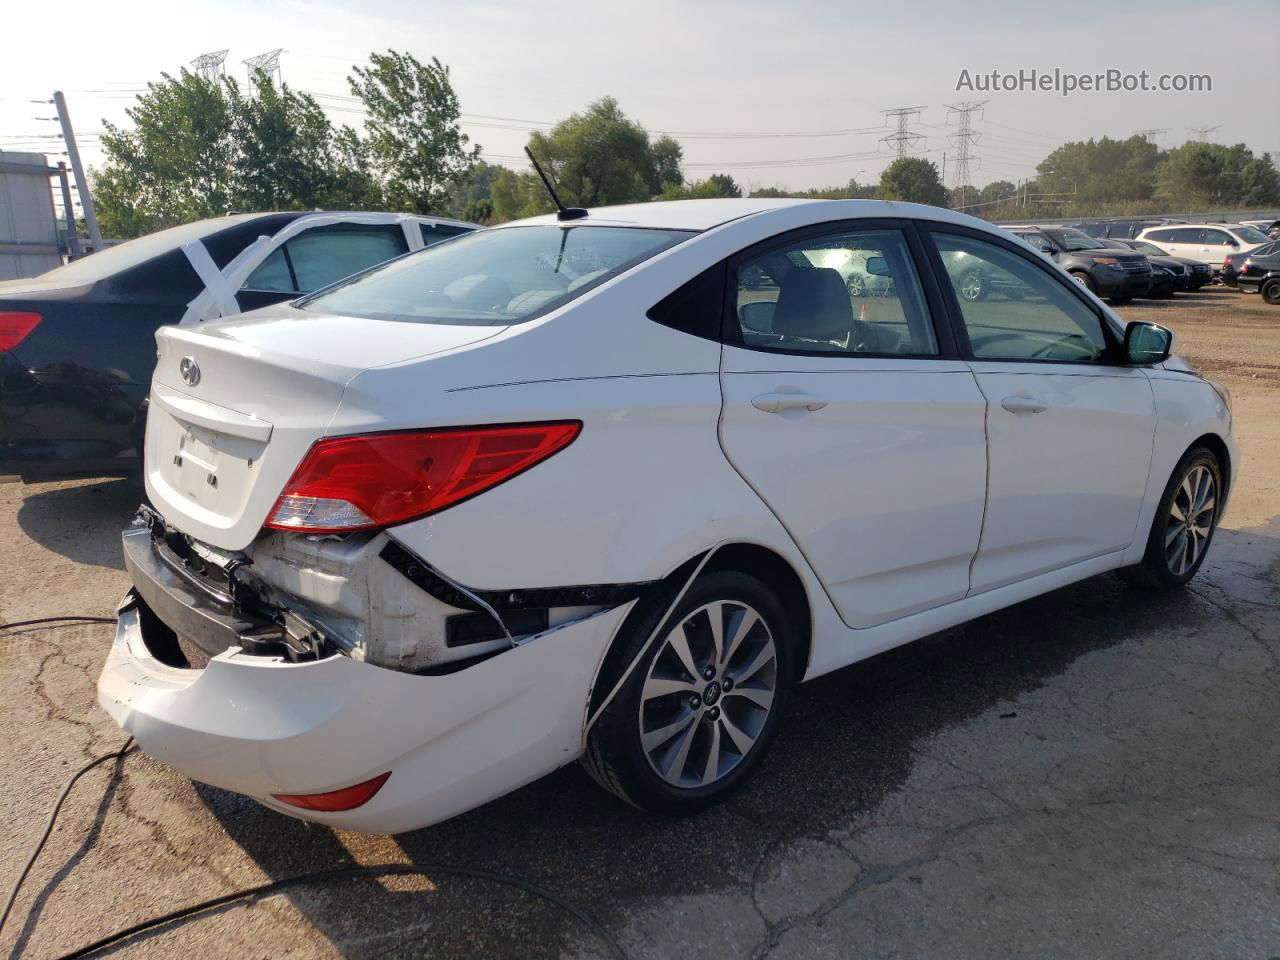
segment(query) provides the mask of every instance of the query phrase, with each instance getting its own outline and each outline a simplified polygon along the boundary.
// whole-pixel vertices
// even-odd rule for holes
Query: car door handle
[[[1047,409],[1047,404],[1032,397],[1022,396],[1011,396],[1003,399],[1001,404],[1004,409],[1014,414],[1023,413],[1037,413]]]
[[[828,405],[827,400],[813,394],[805,393],[765,393],[752,398],[751,402],[754,407],[762,411],[776,414],[792,410],[806,410],[811,412],[819,410]]]

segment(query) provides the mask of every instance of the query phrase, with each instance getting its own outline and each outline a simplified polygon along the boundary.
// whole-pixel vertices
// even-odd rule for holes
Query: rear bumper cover
[[[149,754],[194,779],[247,795],[288,815],[364,832],[394,833],[429,825],[491,800],[576,759],[581,753],[589,694],[605,650],[633,603],[626,603],[540,633],[517,646],[451,674],[428,676],[398,672],[337,655],[305,663],[253,654],[235,645],[211,657],[203,669],[172,667],[157,659],[146,644],[142,612],[132,593],[121,606],[116,637],[98,682],[99,704]],[[391,778],[365,806],[339,813],[306,812],[271,799],[274,793],[317,794],[361,782],[390,770]],[[143,596],[165,597],[180,589],[175,574],[137,563],[130,566]],[[188,630],[195,621],[228,637],[237,629],[208,610],[169,608],[173,629]]]

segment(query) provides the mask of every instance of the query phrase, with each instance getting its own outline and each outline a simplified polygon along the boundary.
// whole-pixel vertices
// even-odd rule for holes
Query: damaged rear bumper
[[[389,834],[426,826],[482,804],[576,759],[581,754],[586,710],[598,665],[631,602],[546,631],[528,642],[453,673],[428,677],[386,669],[339,655],[308,662],[252,654],[236,646],[212,657],[202,670],[171,666],[156,659],[144,635],[144,606],[126,599],[119,617],[116,637],[98,683],[99,703],[145,752],[192,778],[250,796],[281,812],[341,828]],[[389,771],[392,776],[374,797],[358,809],[334,813],[301,810],[273,799],[273,794],[318,794],[365,781]]]
[[[634,601],[623,602],[538,631],[497,652],[429,675],[388,668],[345,655],[319,635],[308,647],[306,620],[299,630],[295,613],[231,594],[239,588],[234,576],[225,592],[195,565],[183,564],[148,527],[136,527],[123,534],[125,562],[135,585],[119,608],[116,637],[98,683],[99,703],[145,752],[194,779],[245,794],[284,814],[367,832],[398,832],[431,824],[491,800],[579,757],[591,688],[608,645]],[[305,810],[274,799],[274,795],[321,794],[359,784],[390,771],[390,777],[374,796],[356,809],[339,812]]]

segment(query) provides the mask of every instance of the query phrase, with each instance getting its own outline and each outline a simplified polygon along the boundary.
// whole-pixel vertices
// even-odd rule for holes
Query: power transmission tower
[[[957,132],[948,136],[956,143],[957,151],[955,166],[954,182],[959,191],[959,202],[953,205],[958,209],[964,208],[964,191],[969,185],[969,167],[971,159],[980,162],[980,158],[971,155],[970,148],[980,138],[981,134],[973,130],[971,118],[973,114],[980,111],[989,100],[964,102],[946,105],[948,112],[948,120],[952,113],[958,115]]]
[[[1219,129],[1221,125],[1203,125],[1188,127],[1187,129],[1198,142],[1207,142],[1209,134]]]
[[[195,72],[211,83],[217,84],[225,73],[224,62],[230,50],[225,49],[203,54],[195,58],[190,63]]]
[[[280,56],[284,51],[283,47],[246,59],[242,62],[246,65],[250,89],[253,90],[253,82],[257,73],[263,73],[273,80],[278,87],[281,83]]]
[[[909,125],[912,117],[918,117],[924,106],[889,109],[881,111],[887,124],[890,118],[896,118],[897,127],[896,132],[883,137],[880,142],[893,144],[898,159],[907,156],[910,149],[914,149],[925,140],[923,135],[909,131]]]
[[[1160,137],[1169,132],[1170,128],[1152,128],[1148,129],[1135,131],[1134,135],[1139,136],[1149,141],[1153,140]]]

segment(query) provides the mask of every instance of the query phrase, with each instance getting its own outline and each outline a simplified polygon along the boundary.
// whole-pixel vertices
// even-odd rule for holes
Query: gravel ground
[[[306,870],[367,863],[459,864],[517,874],[548,887],[596,917],[631,957],[1105,957],[1270,958],[1280,956],[1280,741],[1274,736],[1280,655],[1280,309],[1217,287],[1167,303],[1134,304],[1123,314],[1167,323],[1180,334],[1178,349],[1233,390],[1243,474],[1204,571],[1188,591],[1161,598],[1128,589],[1111,575],[1097,577],[805,685],[757,782],[722,807],[684,823],[648,819],[601,794],[575,766],[438,827],[394,837],[364,837],[301,824],[227,793],[190,782],[135,752],[109,787],[109,765],[81,780],[0,941],[0,956],[52,957],[119,927],[206,897]],[[161,930],[115,950],[122,957],[598,957],[608,948],[556,907],[523,891],[432,870],[426,876],[303,888]],[[54,794],[72,769],[124,740],[95,704],[94,685],[112,628],[88,624],[0,637],[0,715],[6,735],[0,766],[0,878],[14,876]],[[68,483],[0,486],[0,622],[64,613],[108,614],[126,587],[116,536],[141,496],[135,480],[87,480]]]

